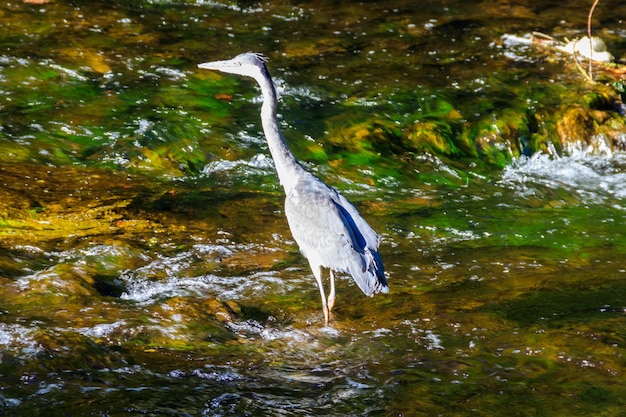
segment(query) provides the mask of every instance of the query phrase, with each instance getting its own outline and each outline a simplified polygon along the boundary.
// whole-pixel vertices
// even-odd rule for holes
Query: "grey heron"
[[[328,325],[335,300],[335,271],[350,274],[365,296],[372,296],[379,292],[387,293],[388,289],[381,257],[378,251],[379,237],[349,201],[336,190],[330,187],[305,169],[297,160],[287,145],[281,131],[276,117],[277,99],[275,88],[266,64],[266,59],[261,54],[249,52],[238,55],[232,59],[199,64],[198,68],[251,77],[260,85],[263,98],[261,113],[262,126],[278,177],[286,195],[285,204],[285,214],[292,234],[302,253],[308,261],[317,282],[322,302],[325,324]],[[326,297],[322,279],[323,268],[330,270],[330,288],[328,298]]]

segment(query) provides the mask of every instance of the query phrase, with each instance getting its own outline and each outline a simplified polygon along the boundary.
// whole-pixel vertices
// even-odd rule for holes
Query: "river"
[[[0,415],[7,416],[603,416],[622,416],[626,400],[626,281],[626,154],[599,135],[565,146],[528,154],[501,147],[498,154],[465,151],[461,142],[438,144],[437,140],[487,123],[497,137],[501,119],[569,104],[546,87],[567,90],[585,81],[562,62],[526,45],[510,47],[503,39],[538,31],[571,38],[584,35],[590,2],[467,2],[448,0],[424,2],[350,2],[74,1],[27,1],[8,2],[0,6],[0,281]],[[379,234],[390,292],[367,299],[347,276],[339,278],[333,321],[324,327],[318,291],[310,269],[292,239],[284,216],[283,197],[259,122],[260,93],[253,81],[196,69],[199,62],[228,58],[249,50],[265,53],[279,93],[279,119],[290,147],[307,168],[348,197]],[[625,51],[622,1],[599,2],[593,26],[618,59]],[[425,127],[442,134],[423,147],[411,140]]]

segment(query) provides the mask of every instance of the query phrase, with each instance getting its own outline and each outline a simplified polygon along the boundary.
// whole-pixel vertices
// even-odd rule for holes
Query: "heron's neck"
[[[264,77],[257,80],[261,87],[263,94],[263,103],[261,111],[261,116],[263,128],[270,152],[274,161],[277,173],[281,184],[284,188],[286,193],[289,193],[295,185],[297,180],[304,169],[297,161],[287,145],[279,128],[276,116],[277,103],[276,92],[273,83],[269,77]]]

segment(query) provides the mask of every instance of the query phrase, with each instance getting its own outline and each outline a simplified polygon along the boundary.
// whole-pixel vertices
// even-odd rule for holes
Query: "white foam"
[[[213,161],[206,165],[202,171],[203,174],[210,175],[211,173],[223,171],[231,171],[238,168],[250,168],[258,174],[268,174],[270,170],[274,170],[274,164],[272,159],[268,156],[264,154],[257,154],[248,161],[244,160],[229,161],[227,160]]]
[[[189,250],[170,256],[159,256],[144,266],[139,268],[122,272],[119,278],[124,281],[126,289],[121,298],[142,303],[150,303],[163,297],[184,296],[209,296],[235,300],[244,298],[254,295],[262,294],[270,288],[275,292],[279,287],[288,292],[289,286],[277,276],[275,271],[259,271],[247,276],[220,276],[211,274],[189,277],[188,273],[200,259],[205,259],[212,256],[217,260],[223,256],[227,256],[236,251],[250,251],[253,245],[236,245],[231,249],[225,246],[200,244],[194,246]],[[158,279],[154,277],[163,277]]]
[[[0,323],[0,350],[7,352],[14,352],[22,355],[26,357],[33,357],[41,351],[41,347],[34,338],[33,335],[36,331],[35,329],[28,328],[18,324],[10,324]]]
[[[552,154],[538,153],[530,157],[523,157],[516,160],[504,170],[501,183],[526,196],[537,194],[539,190],[533,185],[555,189],[564,189],[578,195],[586,202],[592,202],[603,203],[611,199],[626,199],[626,154],[619,152],[612,152],[601,139],[592,145],[575,144],[569,147],[562,157],[553,152]]]

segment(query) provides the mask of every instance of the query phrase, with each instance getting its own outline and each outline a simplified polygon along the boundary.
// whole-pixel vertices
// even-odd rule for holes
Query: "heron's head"
[[[229,60],[218,61],[202,63],[198,65],[199,68],[204,69],[215,70],[223,72],[251,77],[256,79],[268,70],[265,67],[266,58],[260,54],[251,52],[247,52],[239,55]]]

